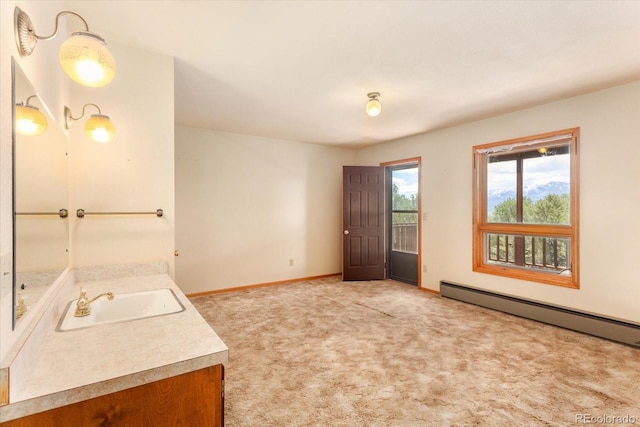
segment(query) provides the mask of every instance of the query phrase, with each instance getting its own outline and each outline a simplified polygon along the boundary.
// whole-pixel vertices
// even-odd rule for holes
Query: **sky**
[[[418,167],[415,168],[398,170],[394,170],[392,176],[393,183],[395,183],[398,187],[399,193],[407,196],[409,198],[412,193],[417,195],[418,191]]]
[[[570,156],[568,155],[560,155],[527,159],[524,164],[524,186],[528,187],[546,184],[550,182],[570,182]],[[515,161],[511,162],[502,162],[490,163],[487,183],[488,189],[493,190],[515,188]]]

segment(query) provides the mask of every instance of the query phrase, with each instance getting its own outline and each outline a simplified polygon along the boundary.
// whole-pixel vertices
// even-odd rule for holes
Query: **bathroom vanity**
[[[41,332],[35,331],[30,338],[39,338],[37,345],[26,343],[10,369],[9,405],[0,407],[1,426],[81,426],[104,425],[133,426],[149,425],[158,426],[192,425],[203,426],[223,426],[224,363],[228,358],[228,349],[167,274],[149,274],[138,276],[70,283],[63,287],[48,313],[40,320],[46,324]],[[80,286],[86,289],[90,297],[109,292],[117,295],[160,289],[170,289],[185,310],[163,315],[60,331],[60,322],[71,302],[78,298]]]

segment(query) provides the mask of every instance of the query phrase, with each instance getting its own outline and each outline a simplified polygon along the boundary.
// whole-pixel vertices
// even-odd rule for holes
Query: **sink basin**
[[[56,331],[66,331],[90,327],[99,325],[134,320],[183,312],[185,309],[171,289],[164,288],[153,290],[119,294],[115,294],[114,299],[110,300],[104,297],[98,299],[90,304],[91,311],[89,315],[84,317],[74,317],[77,300],[70,301],[57,327]]]

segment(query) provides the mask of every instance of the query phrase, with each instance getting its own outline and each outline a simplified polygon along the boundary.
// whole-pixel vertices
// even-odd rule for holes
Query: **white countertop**
[[[86,289],[90,297],[109,291],[115,294],[162,288],[171,288],[185,308],[183,312],[137,320],[95,326],[90,328],[61,332],[55,330],[57,323],[52,325],[45,335],[35,364],[20,384],[11,383],[11,405],[2,408],[2,421],[84,400],[113,392],[226,362],[228,358],[228,348],[188,300],[169,276],[165,274],[144,276],[76,283],[68,288],[62,290],[61,300],[69,302],[78,298],[80,285]]]

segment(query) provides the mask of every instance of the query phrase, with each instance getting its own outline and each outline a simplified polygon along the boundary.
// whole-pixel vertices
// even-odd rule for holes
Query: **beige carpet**
[[[225,425],[232,427],[257,426],[566,426],[602,421],[594,425],[616,425],[629,420],[640,425],[640,350],[597,338],[443,298],[392,281],[344,282],[335,277],[324,279],[192,298],[193,303],[230,348],[230,359],[226,367]]]

